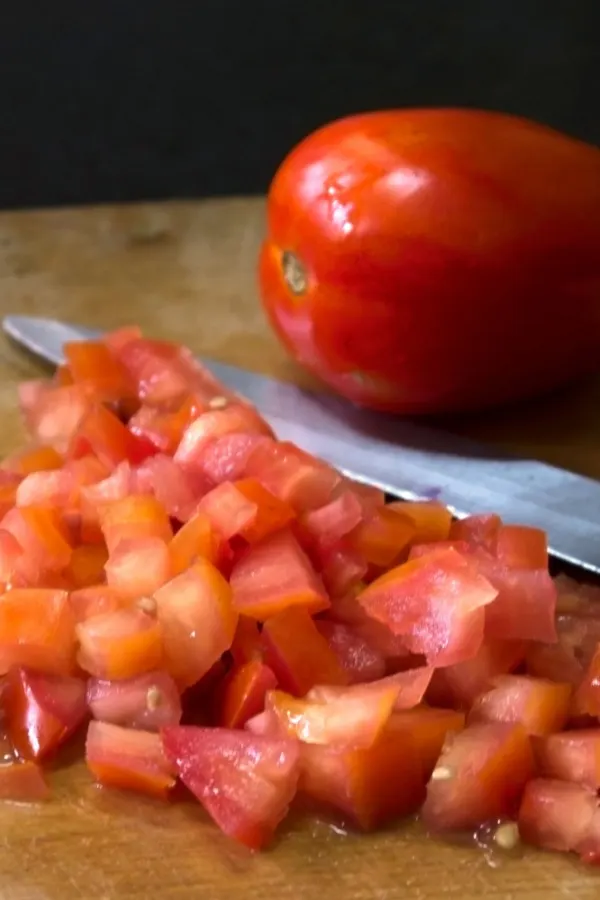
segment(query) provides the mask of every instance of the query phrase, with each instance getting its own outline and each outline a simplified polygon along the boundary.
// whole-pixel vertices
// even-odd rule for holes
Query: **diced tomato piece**
[[[66,342],[63,351],[72,378],[75,383],[81,383],[88,386],[97,398],[103,401],[117,401],[127,398],[135,398],[136,394],[135,385],[125,369],[106,343],[92,341]]]
[[[258,624],[256,621],[246,616],[240,615],[238,621],[233,641],[230,650],[234,662],[239,666],[257,659],[262,661],[264,653],[264,646]]]
[[[109,475],[101,480],[82,489],[82,498],[89,507],[95,509],[101,505],[113,501],[125,499],[130,495],[136,493],[150,493],[150,490],[144,492],[137,489],[136,474],[129,462],[125,461],[116,466]]]
[[[117,591],[121,596],[133,599],[154,594],[172,575],[169,547],[165,541],[157,537],[147,537],[138,539],[122,540],[110,554],[105,567],[107,583]]]
[[[282,689],[298,696],[302,696],[316,684],[334,684],[343,685],[348,683],[348,676],[324,637],[319,632],[309,613],[301,607],[291,607],[266,620],[262,633],[266,662],[274,672]]]
[[[218,697],[219,707],[217,717],[218,724],[224,727],[233,728],[242,728],[248,720],[263,710],[267,693],[275,688],[277,683],[276,676],[270,668],[259,660],[255,659],[233,668],[226,677]]]
[[[200,498],[212,487],[202,475],[186,472],[169,457],[163,454],[157,454],[144,461],[135,473],[136,492],[152,494],[170,517],[185,522],[194,514]]]
[[[414,538],[416,529],[412,520],[397,511],[389,510],[386,506],[376,509],[366,518],[349,534],[347,539],[350,547],[370,563],[381,568],[390,566],[398,562],[403,552]]]
[[[246,464],[255,448],[263,444],[270,444],[271,439],[259,434],[233,433],[212,440],[204,446],[198,465],[203,474],[215,485],[227,481],[233,481],[243,478],[246,471]]]
[[[23,666],[47,674],[65,675],[71,673],[75,657],[75,621],[66,591],[47,589],[14,589],[0,596],[0,672],[5,673],[13,666]]]
[[[393,689],[396,693],[393,709],[397,711],[413,708],[421,702],[431,680],[433,669],[426,667],[419,667],[393,674],[373,682],[349,686],[329,685],[319,685],[310,689],[305,699],[322,703],[326,703],[349,698],[377,696],[389,689]]]
[[[267,694],[265,709],[275,714],[283,734],[309,744],[338,744],[348,748],[369,747],[374,743],[389,719],[399,693],[399,687],[389,683],[380,683],[375,687],[371,685],[348,688],[338,696],[322,698],[319,692],[314,700],[311,695],[302,700],[281,691],[271,691]]]
[[[0,765],[0,800],[19,802],[38,802],[47,800],[50,796],[50,790],[44,778],[43,770],[34,761],[16,761]]]
[[[67,364],[61,363],[56,368],[52,381],[53,384],[60,386],[66,386],[74,383],[71,373]]]
[[[12,510],[4,516],[0,527],[12,533],[31,562],[48,571],[57,572],[65,568],[71,559],[72,549],[66,538],[64,529],[60,516],[57,511],[35,505]]]
[[[320,633],[324,637],[348,676],[350,683],[357,683],[374,681],[382,677],[385,673],[386,668],[384,656],[348,625],[340,622],[322,620],[315,623]]]
[[[158,618],[162,630],[165,650],[166,668],[181,687],[188,687],[197,682],[232,644],[237,623],[238,615],[233,606],[230,586],[220,573],[208,560],[198,559],[193,566],[167,583],[155,593]]]
[[[269,842],[276,828],[285,816],[296,791],[299,772],[299,750],[297,742],[262,737],[245,732],[219,728],[197,728],[189,727],[165,728],[162,733],[165,752],[183,782],[197,798],[224,833],[253,849],[258,849]]]
[[[415,532],[412,541],[417,544],[435,542],[448,541],[452,520],[452,514],[444,505],[436,501],[417,501],[413,502],[403,501],[395,501],[387,505],[388,510],[397,511],[412,521],[415,528]]]
[[[600,718],[600,643],[599,641],[594,655],[589,663],[582,680],[575,694],[574,701],[578,713]]]
[[[464,556],[468,556],[471,548],[465,541],[449,540],[429,543],[416,543],[411,546],[408,557],[409,560],[417,559],[430,554],[435,551],[452,549]]]
[[[427,796],[422,809],[423,820],[428,827],[435,831],[457,830],[476,827],[490,820],[513,815],[518,808],[525,785],[534,774],[535,764],[529,737],[522,726],[499,723],[484,723],[470,726],[450,738],[445,744],[427,788]]]
[[[302,771],[300,789],[305,795],[348,816],[352,824],[366,831],[375,829],[417,811],[425,796],[425,778],[417,750],[404,725],[397,727],[398,714],[392,714],[376,741],[366,748],[349,749],[342,746],[302,744],[301,759]]]
[[[121,353],[126,346],[132,341],[138,340],[142,338],[142,333],[139,326],[123,326],[113,330],[103,335],[102,340],[119,359]]]
[[[18,569],[18,565],[23,555],[23,549],[17,540],[11,532],[0,528],[0,584],[5,584],[9,585]]]
[[[510,569],[495,560],[484,551],[478,551],[475,558],[480,572],[499,591],[496,600],[486,608],[486,635],[495,639],[514,640],[531,640],[553,642],[557,640],[555,620],[557,593],[552,579],[546,569]]]
[[[291,532],[283,529],[248,548],[234,565],[230,579],[235,605],[240,613],[262,620],[280,611],[293,606],[302,607],[313,613],[327,609],[330,604],[323,586],[310,561]]]
[[[204,409],[191,395],[182,399],[174,409],[163,409],[143,403],[129,420],[128,425],[129,430],[136,436],[151,442],[162,453],[172,455],[181,441],[183,434],[187,428]]]
[[[257,510],[254,521],[243,528],[239,533],[248,543],[255,543],[290,524],[295,518],[295,513],[292,507],[286,502],[280,499],[263,487],[261,483],[253,478],[246,478],[234,482],[235,489],[255,505]]]
[[[445,742],[455,734],[463,730],[465,726],[465,717],[463,713],[454,710],[442,709],[426,706],[417,706],[413,708],[392,713],[392,720],[397,730],[404,729],[407,736],[417,751],[417,756],[421,763],[425,780],[429,779],[440,755]]]
[[[360,482],[345,476],[341,475],[339,482],[336,485],[332,493],[333,498],[346,491],[350,491],[358,500],[365,515],[372,513],[377,508],[385,505],[385,493],[382,489],[366,483]]]
[[[577,616],[561,615],[556,618],[556,627],[558,635],[558,643],[548,644],[538,643],[530,645],[527,652],[527,669],[530,674],[561,682],[568,682],[576,686],[580,684],[600,642],[600,618],[581,618]]]
[[[520,836],[525,842],[544,849],[567,852],[572,851],[582,853],[589,849],[589,840],[594,828],[594,820],[598,814],[599,802],[596,793],[582,786],[552,779],[537,778],[530,781],[525,788],[519,812],[518,821]]]
[[[15,473],[25,476],[37,472],[56,470],[62,466],[64,462],[63,456],[54,447],[43,445],[29,448],[12,454],[2,462],[2,468]]]
[[[74,435],[70,454],[77,456],[81,452],[80,448],[85,448],[85,452],[93,452],[103,464],[112,467],[123,461],[127,461],[135,465],[157,452],[157,448],[149,441],[135,435],[121,422],[119,418],[104,405],[98,404],[84,417]]]
[[[485,514],[481,515],[473,515],[452,522],[448,539],[464,541],[472,548],[482,547],[494,555],[496,551],[498,533],[503,524],[500,517],[494,514]]]
[[[290,442],[264,441],[256,447],[246,462],[244,476],[256,478],[272,493],[289,504],[299,513],[319,508],[329,502],[336,487],[340,483],[341,477],[339,473],[323,462],[302,451]]]
[[[95,616],[79,623],[76,630],[80,646],[78,660],[81,667],[87,672],[96,677],[110,680],[131,678],[161,667],[163,652],[161,629],[156,619],[135,606]]]
[[[415,659],[408,649],[403,637],[394,634],[387,625],[369,616],[359,602],[356,596],[350,594],[343,597],[335,598],[330,614],[336,621],[340,621],[351,626],[355,632],[385,658],[387,668],[408,668],[410,661]]]
[[[87,702],[93,716],[97,720],[122,726],[150,731],[157,731],[163,726],[179,724],[182,712],[180,696],[173,678],[166,671],[153,671],[131,679],[114,681],[99,679],[90,679],[87,686]]]
[[[252,407],[245,404],[231,404],[223,409],[211,410],[202,414],[191,423],[185,431],[181,441],[174,455],[175,461],[185,467],[194,467],[202,469],[203,454],[207,446],[214,440],[228,435],[237,433],[262,435],[268,437],[272,436],[271,429]]]
[[[456,706],[461,709],[469,709],[478,696],[491,688],[496,677],[513,671],[524,661],[526,650],[525,642],[496,641],[485,638],[480,648],[472,658],[451,666],[436,670],[433,677],[431,698],[434,703]]]
[[[65,575],[73,588],[78,589],[98,584],[104,578],[104,568],[108,559],[108,553],[105,547],[101,545],[80,545],[73,550],[69,564],[65,570]]]
[[[38,760],[52,754],[83,722],[87,713],[85,681],[75,677],[44,675],[22,668],[14,668],[9,671],[8,686],[4,701],[10,739],[18,753],[24,757]]]
[[[161,799],[166,799],[175,784],[172,767],[165,757],[161,739],[158,734],[144,730],[130,729],[103,722],[91,721],[88,728],[86,744],[86,763],[95,780],[101,785],[150,794]]]
[[[16,502],[18,506],[56,506],[66,509],[80,508],[82,489],[98,482],[107,476],[107,469],[95,456],[89,455],[67,462],[61,469],[46,470],[29,473],[17,487]]]
[[[108,549],[111,553],[121,541],[150,537],[157,538],[169,542],[173,536],[172,528],[166,511],[156,498],[145,495],[133,495],[104,503],[99,509],[100,523]]]
[[[76,624],[98,615],[115,611],[124,607],[127,602],[112,588],[104,584],[92,585],[70,592],[69,597],[69,602],[74,614]]]
[[[180,403],[189,392],[188,372],[183,364],[184,358],[184,350],[171,342],[144,339],[140,336],[129,335],[124,339],[109,345],[134,382],[137,394],[142,401],[159,406]]]
[[[528,676],[505,675],[495,678],[495,688],[481,695],[472,706],[469,717],[469,725],[473,722],[490,721],[516,723],[520,722],[528,733],[532,735],[550,734],[563,728],[566,724],[569,716],[572,688],[570,684],[561,684],[543,679],[536,679]]]
[[[221,553],[222,541],[221,535],[217,535],[208,517],[203,513],[196,513],[178,530],[170,542],[169,549],[173,574],[178,575],[188,568],[199,558],[207,559],[214,564],[218,564]]]
[[[535,748],[537,761],[541,774],[548,777],[581,784],[595,791],[600,791],[600,727],[570,730],[563,733],[551,734],[536,743]]]
[[[499,530],[497,536],[495,554],[502,564],[514,569],[544,570],[548,568],[548,549],[546,533],[540,529],[514,525],[503,525]]]
[[[366,576],[368,569],[367,561],[355,551],[340,543],[336,546],[325,548],[320,554],[320,563],[321,575],[324,585],[331,596],[338,598],[343,597],[358,587]]]
[[[86,415],[92,407],[93,401],[86,387],[82,385],[53,386],[42,380],[25,382],[19,386],[19,402],[28,430],[39,443],[53,447],[61,453],[66,451],[72,438]]]
[[[386,573],[362,591],[357,599],[369,615],[388,626],[395,634],[402,635],[410,651],[425,654],[429,663],[436,666],[450,665],[471,657],[479,650],[483,639],[484,607],[494,601],[497,591],[465,559],[453,550],[441,550],[404,564]]]
[[[343,489],[333,500],[321,507],[305,514],[302,520],[303,527],[321,542],[329,545],[334,544],[344,536],[358,527],[363,518],[363,509],[355,493],[348,489]]]
[[[257,516],[258,508],[256,503],[249,499],[230,482],[224,482],[213,489],[199,502],[198,511],[206,516],[214,530],[218,532],[226,540],[243,532],[245,528],[252,526]]]

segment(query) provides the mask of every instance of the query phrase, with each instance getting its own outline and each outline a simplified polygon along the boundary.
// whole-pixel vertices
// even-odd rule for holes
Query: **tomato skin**
[[[600,263],[600,151],[536,123],[499,113],[456,109],[411,109],[374,112],[338,120],[309,135],[284,160],[271,184],[268,201],[268,233],[260,258],[259,278],[262,301],[274,329],[290,353],[335,389],[359,404],[409,413],[442,412],[480,408],[536,394],[589,371],[600,340],[596,302]],[[285,281],[281,259],[284,252],[293,253],[304,268],[305,282],[295,294]]]

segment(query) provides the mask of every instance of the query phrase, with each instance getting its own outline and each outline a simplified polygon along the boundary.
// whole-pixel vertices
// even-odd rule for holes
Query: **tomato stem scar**
[[[296,255],[290,251],[284,251],[281,257],[281,261],[283,276],[286,283],[291,292],[298,296],[306,292],[308,285],[308,280],[306,271],[304,266]]]

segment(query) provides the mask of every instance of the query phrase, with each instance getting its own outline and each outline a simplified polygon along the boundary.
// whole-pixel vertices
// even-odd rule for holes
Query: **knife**
[[[291,441],[355,479],[403,499],[437,499],[460,518],[473,513],[495,512],[508,522],[538,527],[547,531],[551,555],[563,561],[600,575],[600,482],[534,460],[511,457],[488,446],[394,416],[362,410],[336,397],[309,392],[261,375],[209,359],[200,360],[222,384],[251,400],[281,439]],[[101,332],[86,327],[43,318],[13,315],[3,318],[4,333],[33,354],[55,365],[62,361],[64,342],[100,338]]]

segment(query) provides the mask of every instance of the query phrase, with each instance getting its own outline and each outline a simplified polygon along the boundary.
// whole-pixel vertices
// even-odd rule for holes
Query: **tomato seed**
[[[516,822],[509,822],[499,825],[494,834],[494,841],[498,847],[504,850],[513,850],[520,842],[520,838],[518,826]]]

